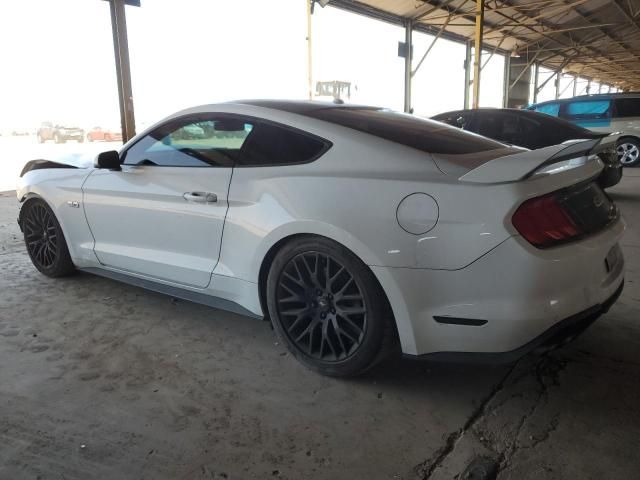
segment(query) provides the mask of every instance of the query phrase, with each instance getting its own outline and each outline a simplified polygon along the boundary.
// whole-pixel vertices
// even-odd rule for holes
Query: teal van
[[[610,133],[621,131],[622,135],[617,146],[618,157],[621,163],[626,166],[635,166],[640,165],[640,93],[619,93],[617,94],[600,94],[581,96],[565,99],[560,99],[534,104],[527,107],[528,109],[562,118],[583,127],[594,131]]]

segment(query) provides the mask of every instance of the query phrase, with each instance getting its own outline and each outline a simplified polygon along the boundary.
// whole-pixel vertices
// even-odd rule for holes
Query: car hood
[[[31,160],[26,163],[20,175],[21,177],[29,171],[41,169],[60,168],[80,168],[84,169],[93,167],[94,165],[95,154],[81,153],[76,154],[69,154],[54,160],[40,159]]]

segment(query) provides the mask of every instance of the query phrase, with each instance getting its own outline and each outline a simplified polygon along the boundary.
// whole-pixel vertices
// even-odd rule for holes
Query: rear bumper
[[[572,325],[588,317],[595,319],[616,299],[624,279],[624,261],[618,242],[624,231],[624,222],[619,219],[603,231],[582,240],[546,250],[536,249],[520,237],[511,237],[465,268],[458,270],[441,270],[371,267],[385,290],[394,313],[403,353],[415,356],[428,355],[450,356],[454,354],[505,355],[506,361],[538,346],[566,325]],[[618,262],[609,265],[610,253],[617,253]]]
[[[495,364],[512,363],[527,354],[535,351],[544,352],[573,341],[603,314],[607,313],[611,306],[617,301],[623,290],[624,282],[622,282],[614,294],[601,304],[596,305],[569,317],[555,324],[540,335],[522,346],[508,352],[492,353],[485,352],[481,353],[475,352],[441,352],[419,355],[403,355],[407,358],[422,360],[449,362]]]

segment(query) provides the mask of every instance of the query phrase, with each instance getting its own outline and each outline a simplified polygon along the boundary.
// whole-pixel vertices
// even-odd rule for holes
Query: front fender
[[[17,190],[17,197],[19,202],[24,203],[31,198],[40,198],[47,203],[54,213],[63,231],[72,261],[77,267],[94,266],[99,263],[93,251],[94,241],[88,226],[84,212],[82,190],[82,184],[91,171],[86,169],[70,169],[57,168],[53,169],[42,169],[30,171],[18,179]]]

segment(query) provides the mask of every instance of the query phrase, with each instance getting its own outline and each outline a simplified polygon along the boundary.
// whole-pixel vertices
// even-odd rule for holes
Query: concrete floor
[[[622,245],[627,259],[627,286],[619,302],[578,340],[544,358],[525,358],[514,366],[493,367],[443,365],[396,360],[384,364],[360,379],[345,381],[323,378],[303,368],[276,342],[268,324],[156,294],[86,274],[53,281],[41,275],[29,264],[15,220],[18,207],[12,193],[0,193],[0,479],[283,479],[450,479],[461,473],[472,459],[482,455],[500,463],[499,479],[640,479],[640,254],[640,169],[626,171],[623,183],[610,190],[630,225]]]

